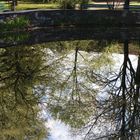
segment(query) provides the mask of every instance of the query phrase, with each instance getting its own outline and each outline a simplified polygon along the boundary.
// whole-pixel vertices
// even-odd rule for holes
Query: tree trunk
[[[125,10],[129,10],[130,0],[125,0],[124,7]]]
[[[11,7],[11,11],[15,11],[16,9],[16,7],[18,4],[17,0],[12,0]]]

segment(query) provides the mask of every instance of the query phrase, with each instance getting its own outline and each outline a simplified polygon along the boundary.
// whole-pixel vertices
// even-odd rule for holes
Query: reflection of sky
[[[44,108],[41,113],[40,116],[42,118],[47,119],[47,120],[46,124],[45,124],[50,135],[49,134],[49,139],[48,138],[43,140],[81,140],[82,139],[81,136],[78,136],[72,135],[71,131],[69,126],[59,120],[56,120],[52,118],[50,113],[47,113],[49,112],[44,109],[46,108]]]
[[[67,126],[63,123],[57,120],[51,119],[50,119],[47,124],[47,126],[50,130],[50,133],[51,137],[50,135],[49,140],[82,140],[78,137],[79,136],[75,137],[70,134],[70,130],[68,126]]]

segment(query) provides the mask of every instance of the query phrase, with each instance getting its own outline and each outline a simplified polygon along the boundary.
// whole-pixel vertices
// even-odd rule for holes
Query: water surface
[[[1,46],[0,51],[0,105],[1,103],[0,112],[0,139],[5,140],[9,139],[22,140],[27,139],[32,140],[41,139],[49,137],[51,131],[47,127],[47,121],[50,121],[48,114],[50,114],[52,118],[60,121],[69,126],[68,128],[71,134],[75,134],[75,136],[81,135],[80,139],[90,140],[97,139],[107,140],[111,139],[115,140],[138,139],[140,138],[140,117],[140,99],[139,95],[140,79],[140,64],[139,49],[140,45],[139,40],[138,31],[131,32],[131,30],[122,29],[120,30],[105,30],[105,34],[97,29],[91,30],[77,29],[79,30],[69,30],[63,29],[58,32],[52,29],[51,31],[33,31],[28,33],[10,34],[5,34],[1,37],[0,42]],[[42,110],[47,113],[42,114]]]

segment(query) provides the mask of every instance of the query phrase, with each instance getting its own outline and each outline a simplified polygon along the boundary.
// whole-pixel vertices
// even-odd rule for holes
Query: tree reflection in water
[[[114,50],[106,46],[111,46],[111,41],[109,44],[105,41],[91,41],[58,42],[45,44],[41,46],[4,48],[0,50],[0,93],[1,91],[0,100],[0,139],[5,140],[22,140],[27,139],[31,140],[42,139],[46,136],[46,129],[40,116],[41,107],[45,106],[47,111],[49,111],[54,118],[59,119],[70,125],[73,128],[80,129],[83,135],[85,134],[84,140],[102,139],[115,140],[128,140],[139,139],[140,131],[140,113],[140,99],[139,95],[140,81],[140,58],[139,56],[137,70],[135,70],[129,57],[129,52],[128,41],[124,42],[124,60],[119,72],[110,72],[112,61],[110,55]],[[100,48],[100,53],[90,53],[91,49],[100,45],[105,46]],[[105,97],[101,99],[96,96],[103,94],[102,91],[106,93]],[[86,52],[88,49],[89,53]]]
[[[94,67],[94,71],[91,62],[99,61],[100,55],[95,60],[95,58],[91,61],[87,60],[85,56],[81,53],[79,48],[76,46],[73,59],[73,69],[71,69],[71,73],[67,76],[66,80],[61,79],[65,81],[59,84],[61,85],[60,91],[61,94],[55,94],[54,96],[56,100],[49,104],[50,110],[54,116],[69,124],[73,127],[79,128],[83,126],[83,130],[86,134],[84,140],[102,139],[123,140],[129,139],[127,140],[139,139],[140,132],[139,117],[139,72],[139,59],[138,61],[137,70],[134,69],[131,61],[129,57],[129,52],[128,41],[124,41],[124,60],[119,72],[112,72],[107,70],[107,66],[104,70],[109,72],[108,75],[105,71],[102,75],[100,70]],[[96,98],[99,92],[101,95],[101,91],[105,92],[106,96],[100,100]],[[85,60],[82,62],[85,67],[80,67],[80,63],[78,60],[78,55],[82,55],[79,61]],[[93,83],[100,88],[89,88]],[[63,72],[64,76],[66,72]],[[100,66],[105,66],[103,64]],[[58,93],[58,88],[56,92]]]
[[[101,101],[98,100],[97,103],[98,108],[96,116],[94,117],[94,121],[90,123],[88,132],[86,135],[85,139],[99,139],[120,140],[138,140],[140,137],[140,89],[139,91],[140,85],[139,86],[140,80],[140,75],[139,77],[140,71],[140,58],[138,55],[138,63],[136,72],[131,61],[129,57],[129,48],[128,41],[124,41],[124,60],[119,72],[114,74],[111,74],[111,78],[105,78],[104,81],[105,86],[107,90],[105,92],[110,96],[106,98],[105,98]],[[95,133],[91,130],[94,128],[95,124],[99,123],[101,122],[106,125],[107,129],[106,128],[106,133],[101,134],[97,137],[92,134]]]
[[[29,47],[12,47],[14,48],[10,48],[0,49],[0,139],[3,140],[23,140],[27,139],[34,140],[39,140],[45,137],[46,135],[46,131],[43,120],[39,117],[40,108],[38,106],[39,101],[40,103],[41,97],[44,95],[38,95],[33,93],[33,91],[34,85],[38,83],[38,78],[41,78],[40,71],[40,70],[42,66],[42,57],[43,53],[41,52],[39,48]]]

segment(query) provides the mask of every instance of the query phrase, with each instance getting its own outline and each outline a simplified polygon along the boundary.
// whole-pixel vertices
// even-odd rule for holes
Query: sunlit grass
[[[130,5],[140,5],[140,2],[130,2]]]
[[[30,3],[26,3],[28,4],[22,3],[24,4],[18,4],[18,7],[17,5],[16,10],[22,10],[35,9],[55,9],[59,8],[59,5],[57,4],[40,4]]]

